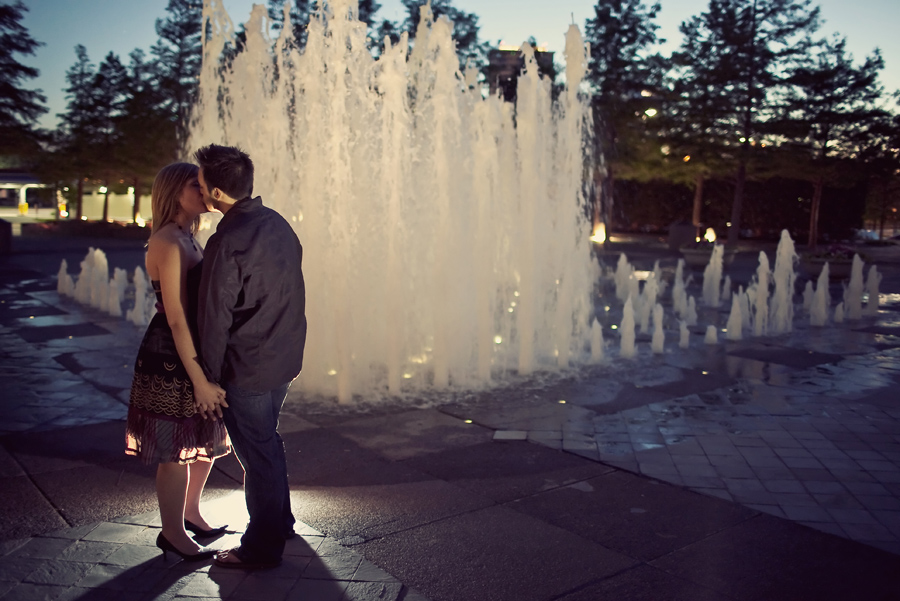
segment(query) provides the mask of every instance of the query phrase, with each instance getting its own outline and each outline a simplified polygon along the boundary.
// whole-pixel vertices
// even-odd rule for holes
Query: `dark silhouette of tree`
[[[20,62],[16,55],[33,55],[41,43],[34,40],[21,23],[24,13],[28,10],[22,2],[18,1],[0,4],[0,139],[4,139],[3,146],[4,154],[20,155],[25,154],[33,155],[38,149],[38,136],[35,127],[38,118],[48,110],[44,105],[46,99],[40,90],[30,90],[23,87],[24,81],[39,76],[39,71]]]
[[[811,34],[818,28],[820,10],[811,7],[811,0],[710,0],[707,11],[683,23],[680,28],[684,38],[680,49],[673,57],[680,81],[680,91],[685,108],[684,118],[708,124],[707,134],[724,142],[725,151],[736,164],[734,192],[728,238],[729,244],[735,244],[738,239],[747,173],[753,147],[760,141],[759,124],[771,116],[773,102],[782,83],[785,70],[796,57],[808,52]]]
[[[647,7],[641,0],[598,0],[594,7],[594,16],[588,19],[585,26],[585,38],[591,48],[587,79],[594,92],[592,103],[595,128],[596,154],[605,158],[605,172],[595,170],[600,181],[595,182],[599,202],[595,202],[594,222],[602,221],[610,225],[616,172],[640,160],[655,160],[659,154],[659,145],[647,133],[652,124],[649,120],[656,116],[661,107],[653,108],[654,98],[659,98],[665,63],[661,57],[648,51],[660,41],[656,33],[659,27],[654,21],[660,9],[659,2]]]
[[[862,142],[855,166],[862,166],[870,183],[866,209],[866,218],[878,224],[879,236],[883,239],[886,222],[890,219],[895,227],[900,216],[900,114],[892,114],[886,113],[871,121],[866,131],[862,132]]]
[[[93,175],[95,164],[92,145],[95,138],[93,83],[97,67],[90,62],[86,48],[82,45],[76,45],[76,61],[66,73],[67,86],[65,90],[67,102],[66,112],[58,115],[61,121],[61,125],[55,136],[56,162],[60,171],[60,179],[68,178],[77,180],[75,196],[76,219],[81,219],[83,212],[82,204],[84,181]]]
[[[118,127],[121,138],[118,151],[122,175],[134,189],[135,202],[132,218],[136,218],[141,213],[140,198],[143,191],[149,189],[158,170],[177,159],[178,150],[176,121],[166,109],[163,91],[158,85],[158,63],[146,60],[143,50],[136,49],[130,55],[130,62],[123,85],[125,95]]]
[[[182,145],[186,142],[191,108],[197,97],[199,76],[202,63],[202,0],[169,0],[166,10],[169,15],[164,19],[157,19],[156,30],[160,40],[150,49],[158,66],[159,85],[165,92],[164,106],[172,115],[177,125],[178,142]]]
[[[774,132],[788,138],[794,155],[799,154],[800,161],[785,163],[794,172],[813,182],[813,190],[809,224],[808,247],[815,248],[818,240],[819,213],[824,186],[834,180],[847,165],[846,159],[856,157],[868,131],[886,115],[877,105],[883,94],[879,81],[879,75],[884,66],[884,61],[877,50],[857,66],[847,51],[845,38],[836,36],[829,40],[823,40],[809,53],[797,58],[787,75],[782,117],[772,121]]]

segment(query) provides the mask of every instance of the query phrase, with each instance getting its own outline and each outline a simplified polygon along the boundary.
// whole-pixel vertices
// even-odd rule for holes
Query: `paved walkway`
[[[640,358],[619,360],[547,384],[525,383],[485,393],[449,395],[412,405],[347,408],[309,402],[292,390],[281,421],[300,536],[290,542],[281,568],[250,574],[163,560],[154,543],[158,530],[152,471],[121,454],[122,428],[139,328],[57,297],[54,278],[29,268],[27,255],[0,264],[0,599],[373,599],[416,600],[685,599],[900,599],[900,409],[894,392],[900,379],[900,300],[889,277],[879,317],[818,330],[800,326],[792,335],[705,346],[698,331],[690,349],[651,356],[648,341],[639,337]],[[245,522],[239,465],[232,456],[218,462],[210,478],[206,508],[212,522],[229,523],[235,531],[212,544],[231,547]]]

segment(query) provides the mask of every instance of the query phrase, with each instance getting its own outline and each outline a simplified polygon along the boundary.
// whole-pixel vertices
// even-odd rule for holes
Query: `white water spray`
[[[792,331],[794,312],[793,299],[796,276],[795,269],[795,264],[798,258],[795,249],[794,243],[786,229],[781,231],[781,237],[776,250],[776,259],[772,277],[774,284],[774,289],[771,301],[770,332],[775,335]]]
[[[620,357],[627,358],[632,358],[635,354],[635,318],[632,298],[630,296],[624,303],[622,321],[618,328],[620,336]]]
[[[553,103],[548,82],[540,78],[532,49],[524,46],[525,68],[518,81],[516,106],[483,95],[460,75],[449,23],[423,7],[413,51],[408,58],[406,39],[374,60],[366,46],[366,27],[355,19],[355,0],[330,0],[311,20],[303,54],[291,47],[289,27],[272,47],[265,8],[257,5],[247,24],[245,47],[224,71],[219,59],[234,30],[220,0],[206,1],[203,16],[211,35],[205,42],[198,108],[191,129],[190,149],[213,142],[241,146],[255,160],[257,193],[291,222],[304,246],[309,333],[304,371],[297,383],[303,388],[349,401],[355,393],[386,391],[393,394],[425,387],[480,386],[508,370],[526,375],[539,367],[585,361],[591,337],[591,292],[596,269],[590,258],[589,228],[582,210],[582,147],[590,116],[578,91],[587,63],[585,46],[575,26],[566,34],[566,90]]]

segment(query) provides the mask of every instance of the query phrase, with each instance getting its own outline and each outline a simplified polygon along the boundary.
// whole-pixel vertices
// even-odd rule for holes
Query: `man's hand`
[[[194,387],[195,405],[199,413],[206,419],[213,419],[222,418],[222,407],[229,407],[225,398],[226,394],[223,388],[212,382],[206,381],[206,382]]]

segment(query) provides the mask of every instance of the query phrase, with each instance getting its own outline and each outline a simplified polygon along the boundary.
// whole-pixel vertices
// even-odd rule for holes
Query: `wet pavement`
[[[638,336],[638,358],[618,359],[612,344],[603,365],[485,392],[432,397],[416,406],[383,404],[347,408],[290,394],[281,419],[299,536],[290,541],[280,568],[252,574],[164,560],[153,542],[159,531],[152,470],[122,454],[123,426],[133,360],[143,329],[57,296],[54,276],[63,252],[85,255],[75,246],[30,248],[0,263],[0,599],[504,599],[900,599],[900,357],[900,262],[886,264],[879,315],[823,328],[808,328],[800,318],[791,334],[706,345],[698,328],[687,351],[676,348],[677,333],[669,332],[666,353],[653,356],[647,336]],[[234,531],[211,544],[221,549],[233,546],[245,521],[239,464],[229,455],[211,473],[204,507],[211,522],[229,523]],[[112,264],[133,262],[141,251],[125,243],[108,253]],[[637,260],[672,259],[665,251],[634,249]]]

